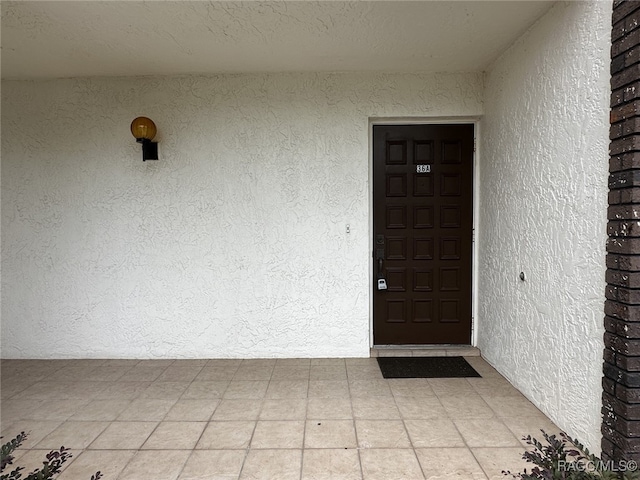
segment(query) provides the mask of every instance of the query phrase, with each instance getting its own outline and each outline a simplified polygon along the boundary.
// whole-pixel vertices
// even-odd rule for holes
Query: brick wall
[[[640,1],[614,0],[612,21],[611,78],[612,95],[611,99],[610,160],[607,262],[607,279],[605,310],[605,337],[603,395],[602,457],[607,460],[640,460],[640,27]]]

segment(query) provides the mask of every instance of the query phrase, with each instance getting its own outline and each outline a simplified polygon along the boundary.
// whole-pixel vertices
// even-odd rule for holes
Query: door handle
[[[387,286],[386,281],[383,274],[383,264],[385,256],[385,239],[384,235],[376,235],[376,244],[375,257],[378,262],[377,285],[378,290],[387,290]]]
[[[379,248],[377,249],[376,250],[376,258],[378,261],[378,278],[382,278],[383,276],[383,263],[385,256],[385,249],[383,248]]]

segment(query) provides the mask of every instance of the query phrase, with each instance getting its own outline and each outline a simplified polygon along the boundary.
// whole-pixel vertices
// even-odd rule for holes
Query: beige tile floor
[[[0,424],[5,441],[23,430],[31,434],[16,456],[16,464],[35,469],[49,450],[63,445],[72,450],[73,457],[65,466],[59,480],[88,480],[96,470],[102,470],[105,480],[234,479],[296,480],[503,479],[502,470],[520,471],[527,465],[520,459],[525,446],[521,436],[558,428],[479,356],[466,357],[483,378],[451,379],[383,379],[375,359],[199,360],[101,360],[1,361]]]

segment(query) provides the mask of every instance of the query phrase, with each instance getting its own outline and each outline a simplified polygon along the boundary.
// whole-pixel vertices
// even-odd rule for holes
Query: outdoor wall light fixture
[[[146,117],[136,117],[131,124],[131,132],[136,139],[137,142],[142,144],[143,161],[150,160],[158,160],[158,153],[157,142],[152,142],[152,141],[156,134],[157,130],[156,126],[152,120]]]

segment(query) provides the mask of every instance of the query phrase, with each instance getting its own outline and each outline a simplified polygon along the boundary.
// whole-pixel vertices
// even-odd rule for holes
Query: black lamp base
[[[157,142],[145,141],[142,145],[143,161],[150,160],[158,160],[158,146]]]

